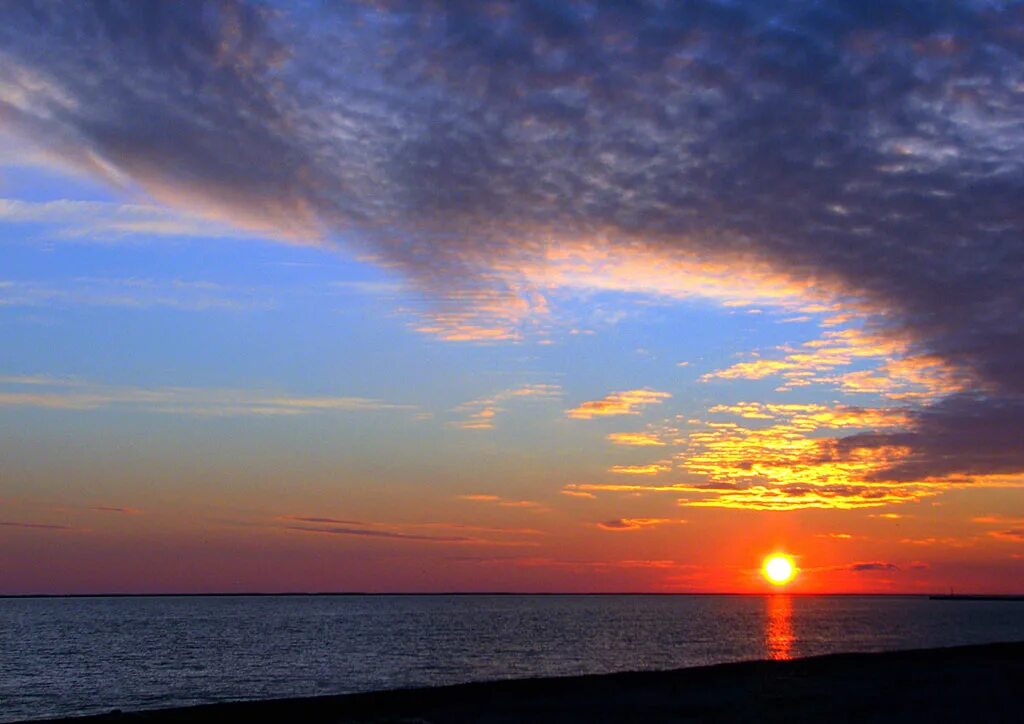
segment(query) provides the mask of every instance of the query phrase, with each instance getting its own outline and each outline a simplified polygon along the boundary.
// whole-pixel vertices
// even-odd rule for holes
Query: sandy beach
[[[116,712],[104,715],[51,721],[76,722],[144,722],[148,724],[201,724],[229,721],[412,723],[515,722],[837,722],[1020,722],[1024,707],[1024,642],[866,654],[841,654],[785,661],[758,661],[658,672],[644,672],[562,678],[515,680],[326,697],[230,703],[132,713]]]

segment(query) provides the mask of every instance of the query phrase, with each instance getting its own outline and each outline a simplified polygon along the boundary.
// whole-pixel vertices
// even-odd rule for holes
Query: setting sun
[[[790,556],[779,554],[774,554],[765,558],[762,569],[762,573],[768,581],[775,585],[782,585],[788,583],[794,578],[797,570],[792,558]]]

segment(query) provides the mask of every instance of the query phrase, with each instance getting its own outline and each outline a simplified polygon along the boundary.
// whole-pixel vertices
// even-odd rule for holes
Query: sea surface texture
[[[401,596],[187,597],[0,599],[0,722],[245,699],[306,696],[517,677],[561,676],[629,670],[656,670],[760,658],[786,658],[844,651],[866,651],[1024,640],[1024,603],[1009,601],[933,601],[920,597],[798,596]]]

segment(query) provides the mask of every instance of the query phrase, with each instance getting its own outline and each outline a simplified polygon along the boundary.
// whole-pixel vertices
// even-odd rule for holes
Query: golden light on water
[[[790,596],[784,593],[776,593],[765,597],[766,603],[765,640],[768,659],[777,660],[787,660],[793,657],[793,647],[795,640],[792,624],[792,602]]]
[[[780,586],[789,582],[795,577],[797,570],[792,557],[782,554],[772,554],[765,558],[762,568],[762,573],[767,580],[774,585]]]

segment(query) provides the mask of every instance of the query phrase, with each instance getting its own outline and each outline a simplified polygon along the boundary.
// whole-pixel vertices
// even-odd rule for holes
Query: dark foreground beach
[[[514,722],[815,722],[1024,722],[1024,642],[898,652],[832,655],[788,661],[759,661],[659,672],[626,673],[566,678],[515,680],[315,698],[230,703],[132,713],[119,713],[55,721],[86,723],[202,724],[231,721],[411,723]]]

